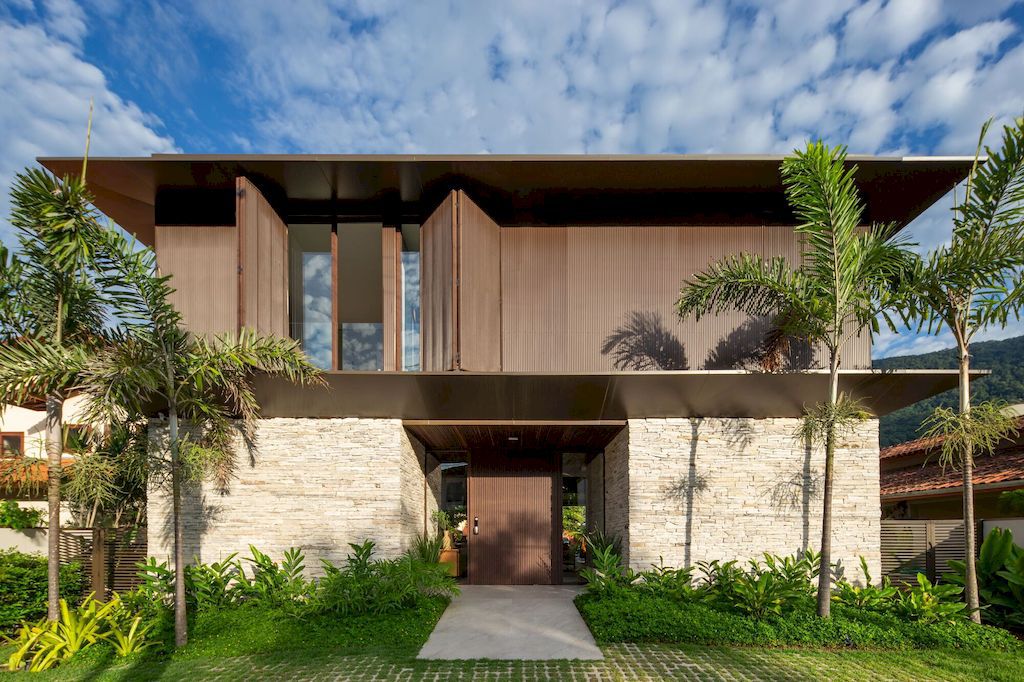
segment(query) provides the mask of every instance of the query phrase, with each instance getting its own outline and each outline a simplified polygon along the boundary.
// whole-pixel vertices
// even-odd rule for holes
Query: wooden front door
[[[498,452],[473,452],[470,459],[467,530],[469,556],[468,579],[471,584],[556,584],[561,582],[560,457],[556,454],[509,454]]]

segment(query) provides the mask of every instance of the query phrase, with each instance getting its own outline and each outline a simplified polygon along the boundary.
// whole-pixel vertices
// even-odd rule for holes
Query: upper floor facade
[[[217,156],[159,155],[145,158],[90,159],[89,178],[99,208],[155,249],[162,273],[173,275],[174,300],[191,332],[209,334],[249,327],[298,339],[315,364],[331,371],[559,373],[745,369],[753,364],[768,324],[734,312],[696,321],[678,319],[673,308],[682,282],[726,255],[742,252],[799,260],[801,249],[778,175],[781,157],[695,156],[648,157],[542,156]],[[852,157],[869,221],[909,222],[964,177],[968,159]],[[846,369],[870,368],[870,338],[866,335],[853,339],[843,355]],[[814,348],[797,348],[789,359],[790,370],[820,367]],[[55,173],[75,172],[77,159],[43,159]]]

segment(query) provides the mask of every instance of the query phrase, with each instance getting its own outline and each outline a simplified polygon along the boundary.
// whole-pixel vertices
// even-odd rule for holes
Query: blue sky
[[[846,144],[857,154],[971,154],[980,124],[988,115],[1004,121],[1024,111],[1024,2],[999,0],[779,0],[606,2],[598,0],[487,2],[244,0],[154,2],[150,0],[0,0],[0,187],[37,155],[81,153],[89,97],[97,102],[92,151],[95,155],[131,155],[158,152],[527,152],[540,153],[787,152],[811,136]],[[883,334],[874,345],[878,356],[948,347],[950,338]],[[930,210],[909,228],[923,248],[940,243],[948,229],[948,199]],[[1024,334],[1019,322],[986,338]],[[0,238],[10,241],[9,227],[0,221]]]

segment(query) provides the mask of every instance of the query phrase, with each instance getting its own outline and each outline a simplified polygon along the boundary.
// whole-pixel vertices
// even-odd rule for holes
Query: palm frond
[[[707,270],[684,282],[675,306],[679,315],[683,318],[693,315],[698,321],[702,316],[734,309],[741,310],[752,316],[761,317],[772,315],[781,309],[801,310],[808,305],[806,282],[800,273],[790,268],[786,260],[780,257],[767,260],[753,254],[741,253],[724,259],[709,266]]]
[[[992,454],[999,443],[1018,434],[1017,419],[1008,412],[1006,403],[999,401],[987,401],[971,407],[969,411],[965,412],[943,407],[937,408],[928,416],[922,426],[926,438],[942,438],[942,443],[939,458],[943,467],[950,466],[960,469],[966,460],[978,454]]]

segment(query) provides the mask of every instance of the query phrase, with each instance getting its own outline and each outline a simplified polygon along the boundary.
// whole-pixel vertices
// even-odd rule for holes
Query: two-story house
[[[429,527],[437,506],[467,504],[468,580],[474,583],[553,583],[562,580],[562,502],[585,506],[588,524],[618,537],[631,566],[680,565],[815,548],[819,541],[823,453],[793,435],[804,406],[825,396],[827,378],[812,348],[795,348],[783,373],[760,373],[755,362],[767,323],[735,314],[680,322],[673,309],[682,281],[727,254],[743,251],[800,259],[801,249],[783,193],[777,156],[537,156],[157,155],[146,158],[90,158],[89,181],[100,208],[156,251],[161,270],[173,276],[174,300],[192,333],[211,334],[249,327],[298,339],[315,363],[327,370],[328,388],[302,388],[264,378],[257,386],[263,414],[253,455],[239,445],[237,475],[226,491],[205,485],[189,493],[185,505],[187,553],[209,562],[253,544],[272,555],[297,545],[311,558],[342,559],[350,543],[372,538],[383,556],[397,555]],[[863,554],[878,573],[880,515],[877,419],[871,419],[840,444],[836,467],[834,555],[850,567]],[[908,223],[966,175],[968,159],[851,157],[870,220]],[[846,347],[841,385],[880,415],[956,385],[955,371],[873,372],[866,334]],[[169,499],[155,487],[149,497],[150,553],[170,556]],[[76,172],[81,160],[42,159],[57,174]]]

